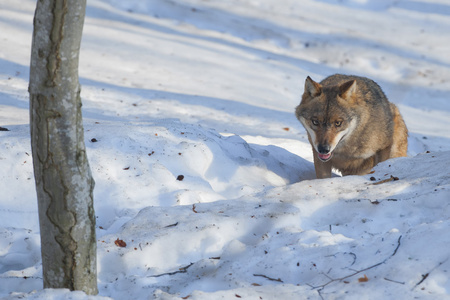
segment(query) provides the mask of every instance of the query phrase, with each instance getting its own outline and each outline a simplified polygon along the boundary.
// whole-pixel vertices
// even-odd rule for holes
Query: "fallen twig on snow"
[[[433,268],[427,273],[422,275],[422,279],[410,290],[413,290],[421,284],[428,278],[431,273],[439,267],[450,259],[450,257],[448,257],[448,258],[441,262]]]
[[[382,180],[378,182],[372,183],[372,185],[377,185],[388,182],[392,181],[396,181],[400,179],[399,178],[391,175],[390,178]]]
[[[164,228],[168,228],[177,226],[178,224],[178,222],[176,222],[176,223],[165,226]]]
[[[370,266],[366,268],[359,270],[355,270],[354,273],[348,275],[343,277],[337,278],[334,279],[325,274],[324,275],[330,279],[329,281],[324,284],[316,286],[315,286],[308,284],[310,286],[314,289],[317,289],[320,297],[323,299],[321,292],[325,287],[334,282],[340,281],[344,281],[344,280],[349,278],[366,271],[374,268],[385,263],[391,258],[396,255],[397,252],[401,244],[401,240],[402,236],[400,236],[397,242],[397,246],[394,250],[392,254],[382,261],[376,264]]]
[[[402,282],[390,279],[385,277],[384,280],[391,282],[400,284],[404,285],[405,283],[406,282]]]
[[[159,277],[167,275],[174,275],[180,273],[186,273],[188,268],[192,266],[195,263],[190,263],[190,264],[184,267],[178,269],[180,270],[172,272],[171,272],[159,274],[157,275],[153,275],[147,277]]]
[[[258,277],[262,277],[267,279],[271,281],[274,281],[283,283],[283,282],[280,278],[276,279],[272,278],[262,274],[253,274],[253,276]]]

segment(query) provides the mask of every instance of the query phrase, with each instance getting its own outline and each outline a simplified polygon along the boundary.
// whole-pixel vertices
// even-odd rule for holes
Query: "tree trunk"
[[[93,194],[94,182],[91,175],[85,149],[81,110],[80,87],[78,77],[78,61],[86,4],[86,0],[38,0],[34,20],[29,89],[30,97],[30,117],[32,152],[37,194],[41,237],[41,247],[43,270],[44,288],[67,288],[71,290],[81,290],[89,294],[97,294],[95,215],[93,205]]]

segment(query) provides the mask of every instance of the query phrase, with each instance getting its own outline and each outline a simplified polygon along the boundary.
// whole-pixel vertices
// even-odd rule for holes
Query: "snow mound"
[[[176,120],[159,120],[146,124],[131,124],[119,125],[100,122],[86,126],[86,140],[89,158],[96,184],[95,199],[99,225],[106,229],[110,227],[116,215],[123,215],[125,207],[128,215],[132,215],[145,206],[163,206],[184,205],[236,198],[314,177],[313,164],[280,147],[255,145],[249,144],[239,136],[223,136],[212,129],[206,129],[199,125],[184,124]]]
[[[421,297],[445,297],[450,284],[446,274],[450,264],[446,246],[450,241],[450,237],[446,232],[450,226],[449,213],[450,185],[448,171],[436,172],[441,164],[450,162],[450,151],[388,161],[377,167],[374,175],[304,181],[284,187],[275,188],[268,192],[244,196],[239,199],[170,207],[147,207],[114,234],[103,236],[100,245],[99,256],[102,261],[102,284],[122,298],[139,298],[140,291],[133,292],[132,285],[147,287],[159,299],[172,299],[189,296],[195,299],[219,299],[238,296],[255,298],[286,293],[301,293],[305,295],[351,299],[359,299],[365,295],[382,299],[387,299],[400,292],[408,298]],[[117,247],[116,239],[126,241],[126,247]],[[426,273],[427,280],[421,281]]]

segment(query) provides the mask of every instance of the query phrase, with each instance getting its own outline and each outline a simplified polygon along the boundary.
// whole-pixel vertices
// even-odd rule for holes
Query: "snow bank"
[[[116,233],[103,236],[99,252],[101,258],[116,264],[104,264],[102,284],[121,298],[137,298],[142,291],[132,290],[131,285],[160,289],[154,297],[165,299],[190,296],[194,299],[221,299],[235,296],[272,298],[278,294],[300,293],[304,295],[356,299],[366,296],[388,299],[400,294],[407,298],[428,297],[442,298],[446,296],[449,283],[446,272],[450,264],[446,246],[450,241],[450,237],[446,232],[450,224],[446,217],[449,213],[449,176],[447,171],[434,172],[441,164],[450,162],[450,151],[385,162],[377,168],[375,173],[367,176],[308,181],[273,189],[269,192],[232,200],[196,204],[170,208],[158,207],[145,208]],[[113,242],[117,239],[127,241],[127,247],[119,248]],[[395,180],[382,182],[394,176]],[[422,281],[424,274],[428,274],[426,280]]]
[[[212,129],[205,129],[200,125],[191,125],[168,119],[145,124],[109,124],[101,121],[87,127],[86,137],[90,162],[96,182],[96,209],[99,217],[97,223],[105,229],[109,228],[115,220],[116,216],[126,211],[130,216],[134,216],[138,209],[148,206],[163,206],[184,205],[236,198],[314,177],[313,164],[280,147],[255,145],[249,144],[238,136],[222,136]]]

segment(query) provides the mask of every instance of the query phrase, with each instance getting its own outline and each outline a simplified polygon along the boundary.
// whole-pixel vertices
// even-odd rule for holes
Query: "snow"
[[[264,0],[159,0],[88,0],[80,63],[86,148],[96,185],[94,195],[97,220],[99,296],[64,290],[43,290],[39,230],[29,134],[28,83],[34,0],[14,1],[0,0],[0,127],[10,130],[0,132],[0,299],[211,299],[450,299],[449,261],[450,197],[450,83],[450,6],[446,0],[340,0]],[[335,72],[370,77],[380,84],[390,100],[398,105],[409,129],[409,157],[389,160],[376,167],[373,174],[315,180],[311,149],[306,133],[294,115],[307,75],[318,81]],[[123,240],[127,247],[117,247],[115,240]]]

